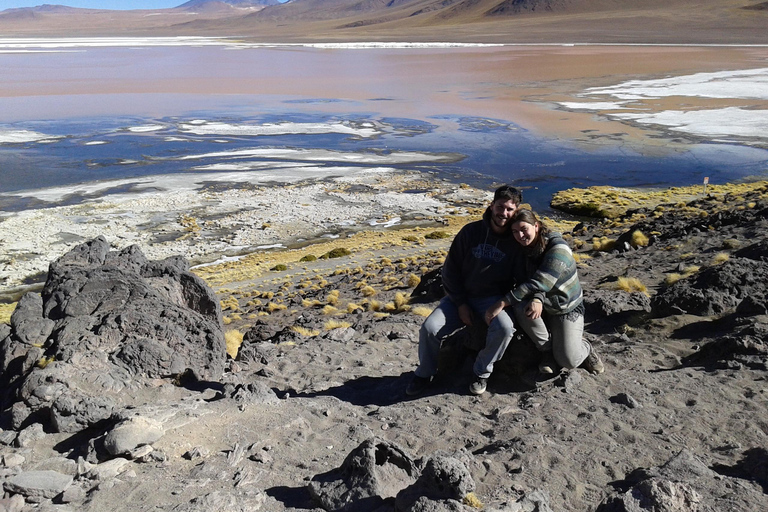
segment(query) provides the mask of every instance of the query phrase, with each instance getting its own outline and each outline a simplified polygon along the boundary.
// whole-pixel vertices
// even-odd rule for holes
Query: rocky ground
[[[691,201],[640,208],[607,220],[584,221],[567,235],[576,250],[587,303],[587,337],[602,355],[607,371],[596,377],[579,368],[547,378],[536,373],[536,355],[524,338],[516,339],[481,397],[468,394],[474,338],[460,336],[445,344],[440,375],[427,393],[412,400],[403,393],[417,362],[417,329],[438,298],[440,289],[429,277],[440,265],[451,238],[409,234],[414,251],[391,245],[365,253],[353,246],[349,255],[300,263],[216,290],[220,304],[211,305],[210,290],[177,259],[154,264],[129,251],[118,254],[97,242],[73,255],[56,265],[42,296],[23,300],[9,326],[0,326],[4,421],[0,434],[4,496],[0,510],[266,510],[556,510],[762,511],[768,507],[768,350],[767,243],[768,189],[764,182],[736,193],[714,193]],[[185,332],[167,320],[171,313],[184,318]],[[152,332],[172,341],[165,349]]]

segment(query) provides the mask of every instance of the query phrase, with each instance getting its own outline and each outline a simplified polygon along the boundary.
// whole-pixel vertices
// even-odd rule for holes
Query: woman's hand
[[[508,303],[502,299],[500,300],[489,308],[487,310],[484,317],[486,324],[490,325],[492,321],[504,308],[508,306]]]
[[[527,305],[525,309],[525,313],[527,317],[534,320],[540,318],[543,310],[543,305],[539,299],[532,299]]]

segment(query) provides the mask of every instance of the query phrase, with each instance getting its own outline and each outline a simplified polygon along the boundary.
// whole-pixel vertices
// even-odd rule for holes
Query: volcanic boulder
[[[111,251],[106,240],[101,236],[75,248],[50,265],[47,281],[41,295],[29,294],[22,298],[11,320],[11,330],[0,343],[0,383],[3,387],[2,410],[11,414],[14,429],[32,421],[49,422],[55,432],[76,432],[111,416],[114,412],[130,404],[136,394],[124,392],[146,387],[151,379],[188,375],[200,380],[218,380],[223,373],[226,356],[221,308],[212,290],[199,278],[190,272],[186,259],[175,257],[160,261],[148,261],[139,248],[133,245],[121,251]]]
[[[658,293],[652,300],[652,308],[655,315],[659,317],[685,313],[703,316],[719,315],[739,308],[746,314],[761,314],[768,311],[768,298],[764,284],[768,281],[768,262],[744,258],[732,258],[722,264],[709,267],[690,277],[677,282]],[[742,302],[748,298],[747,303],[742,306]]]

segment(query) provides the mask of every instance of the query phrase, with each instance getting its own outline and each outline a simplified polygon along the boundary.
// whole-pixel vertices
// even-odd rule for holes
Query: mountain
[[[291,0],[282,4],[275,0],[191,0],[171,9],[117,11],[94,9],[75,9],[49,5],[38,7],[0,11],[0,32],[5,36],[130,36],[164,35],[237,36],[268,42],[339,41],[437,41],[511,43],[576,43],[759,44],[768,44],[768,12],[765,1],[729,0]]]
[[[271,5],[276,5],[280,3],[279,0],[191,0],[176,7],[176,9],[193,10],[237,9],[243,9],[262,8]]]

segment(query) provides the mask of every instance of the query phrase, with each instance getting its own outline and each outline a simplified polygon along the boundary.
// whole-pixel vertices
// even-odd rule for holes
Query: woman
[[[521,245],[525,256],[525,267],[516,272],[518,285],[487,310],[485,319],[488,323],[506,307],[513,306],[516,321],[544,354],[539,367],[543,373],[555,373],[554,363],[566,368],[582,367],[594,374],[602,373],[605,369],[599,356],[588,342],[582,339],[584,320],[583,296],[577,273],[577,266],[570,248],[560,234],[552,232],[529,210],[518,210],[512,219],[511,228],[514,238]]]

